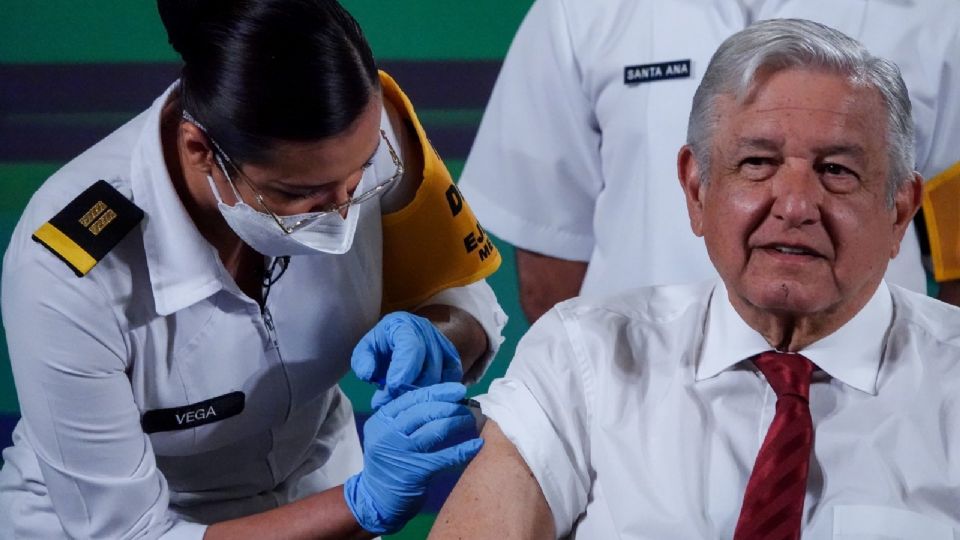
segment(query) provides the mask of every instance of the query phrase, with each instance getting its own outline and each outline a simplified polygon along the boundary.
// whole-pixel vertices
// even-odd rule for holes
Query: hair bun
[[[216,1],[212,0],[157,0],[158,11],[162,22],[167,32],[169,43],[179,54],[186,61],[198,50],[203,38],[207,34],[203,30],[217,10]]]

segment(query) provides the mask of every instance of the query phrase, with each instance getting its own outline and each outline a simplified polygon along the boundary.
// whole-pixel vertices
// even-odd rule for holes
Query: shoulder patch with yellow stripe
[[[935,279],[939,282],[960,279],[960,161],[952,166],[928,181],[924,186],[923,205],[923,213],[928,235]]]
[[[412,201],[400,210],[382,216],[383,234],[383,291],[382,312],[413,308],[446,288],[461,286],[481,280],[496,271],[501,263],[501,256],[453,182],[451,176],[439,155],[431,145],[410,101],[391,77],[381,70],[380,78],[384,99],[392,103],[414,129],[422,149],[424,164],[422,181]]]
[[[35,231],[32,238],[65,262],[78,277],[84,276],[123,238],[142,220],[144,212],[103,179],[99,180],[73,200],[62,210]]]

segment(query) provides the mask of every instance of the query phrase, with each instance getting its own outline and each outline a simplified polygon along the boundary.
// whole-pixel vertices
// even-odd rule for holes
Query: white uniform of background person
[[[376,200],[349,209],[360,214],[352,250],[342,255],[293,256],[288,269],[268,290],[265,315],[256,302],[240,291],[186,213],[168,177],[160,149],[159,116],[166,92],[146,111],[56,173],[33,197],[16,229],[4,261],[3,312],[23,416],[13,435],[15,445],[4,452],[0,484],[0,507],[27,518],[23,531],[0,530],[0,536],[58,538],[75,531],[99,530],[107,538],[202,538],[205,527],[188,521],[213,522],[258,512],[340,484],[362,467],[362,460],[350,404],[336,384],[348,370],[352,347],[379,320],[382,284],[380,206]],[[34,230],[101,177],[142,209],[146,218],[85,277],[77,279],[65,264],[29,238]],[[140,416],[147,411],[200,402],[239,391],[245,395],[243,412],[197,427],[144,434]],[[486,329],[493,356],[504,319],[490,288],[482,282],[440,293],[441,302],[467,310]],[[381,145],[372,167],[364,174],[359,193],[396,172],[385,145]],[[206,408],[182,419],[187,426],[212,413]],[[385,112],[380,125],[395,139]]]
[[[606,300],[578,299],[563,303],[540,319],[522,341],[504,379],[497,379],[481,399],[484,413],[498,423],[536,477],[554,519],[557,537],[565,537],[574,526],[576,539],[732,539],[750,471],[774,415],[777,395],[749,359],[771,346],[735,312],[722,282],[641,289]],[[882,282],[867,305],[839,330],[800,351],[823,371],[814,372],[809,401],[816,433],[804,507],[803,538],[953,540],[959,532],[960,432],[956,429],[960,394],[960,310]]]
[[[960,2],[936,0],[901,2],[893,0],[780,0],[741,2],[730,0],[538,0],[524,21],[507,56],[458,186],[486,228],[520,248],[557,258],[589,262],[582,293],[609,293],[636,286],[697,281],[717,275],[700,240],[691,234],[682,193],[676,179],[676,151],[684,142],[691,100],[710,57],[722,40],[757,19],[804,18],[825,23],[864,43],[872,53],[898,63],[910,92],[916,129],[917,169],[927,179],[960,160]],[[916,235],[912,227],[888,270],[887,280],[917,291],[927,290]],[[690,77],[625,84],[625,67],[690,60]]]

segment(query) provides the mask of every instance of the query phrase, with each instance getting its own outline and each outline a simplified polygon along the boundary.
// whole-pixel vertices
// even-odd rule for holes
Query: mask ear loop
[[[230,158],[226,158],[226,154],[209,134],[205,126],[198,121],[187,111],[183,110],[181,114],[183,119],[195,125],[206,137],[212,146],[214,155],[224,172],[232,182],[233,181],[228,174],[224,165],[224,157],[228,162]]]
[[[236,184],[232,177],[229,173],[225,164],[218,152],[214,151],[214,157],[219,167],[227,179],[230,186],[238,203],[242,203],[243,200],[236,186]]]
[[[209,134],[204,126],[191,115],[185,108],[181,113],[183,119],[195,125],[206,137],[213,148],[212,152],[215,160],[221,171],[227,179],[233,193],[238,203],[242,203],[243,200],[237,188],[234,180],[228,171],[222,155],[225,155],[216,142]],[[218,190],[212,181],[210,186],[217,191],[217,196],[222,200]]]

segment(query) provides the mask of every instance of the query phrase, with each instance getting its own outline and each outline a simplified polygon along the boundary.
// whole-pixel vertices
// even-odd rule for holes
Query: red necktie
[[[734,540],[799,540],[809,461],[813,438],[813,431],[808,399],[813,363],[801,355],[770,351],[760,354],[754,361],[777,395],[776,412],[757,457],[747,485]]]

